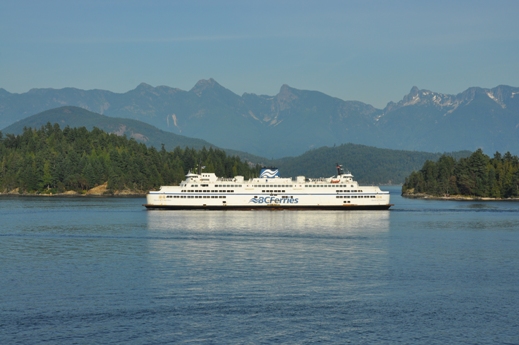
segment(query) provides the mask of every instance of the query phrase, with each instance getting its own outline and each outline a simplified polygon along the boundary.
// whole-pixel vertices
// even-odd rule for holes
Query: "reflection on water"
[[[254,233],[283,235],[284,234],[299,235],[344,236],[366,231],[375,232],[384,232],[389,230],[389,211],[351,211],[347,212],[333,211],[275,211],[271,212],[263,211],[221,211],[147,211],[148,230],[155,232],[167,232],[172,233],[186,231],[202,233],[217,233],[230,231],[241,234]]]
[[[298,211],[260,212],[226,211],[222,212],[204,211],[152,211],[147,213],[148,230],[155,241],[148,241],[148,250],[154,269],[163,272],[150,282],[154,289],[162,292],[156,296],[165,301],[181,298],[192,298],[194,291],[203,296],[210,290],[213,299],[225,301],[226,305],[239,302],[229,300],[229,296],[250,300],[256,298],[264,299],[268,296],[274,300],[295,294],[322,300],[339,298],[342,302],[346,296],[357,294],[361,289],[363,294],[378,285],[377,281],[387,265],[387,247],[386,238],[389,231],[389,212],[340,212],[330,211],[318,212]],[[366,279],[372,281],[373,287],[353,281]]]

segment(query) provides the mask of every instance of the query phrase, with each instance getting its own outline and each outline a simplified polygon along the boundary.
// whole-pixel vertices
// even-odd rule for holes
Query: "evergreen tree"
[[[402,189],[402,193],[424,193],[432,195],[458,195],[499,198],[510,198],[519,196],[519,158],[507,152],[503,156],[497,151],[491,159],[479,148],[467,158],[462,158],[457,161],[451,157],[442,156],[437,162],[427,161],[421,170],[413,172],[406,179]]]
[[[182,149],[178,147],[168,153],[163,146],[159,152],[153,147],[149,148],[133,140],[106,133],[96,128],[89,132],[84,128],[75,128],[65,127],[62,131],[58,125],[48,123],[37,130],[26,127],[21,135],[8,134],[0,137],[0,192],[7,192],[19,188],[19,193],[52,193],[73,190],[81,192],[107,182],[109,189],[113,192],[125,189],[131,189],[141,193],[165,184],[177,184],[182,180],[189,169],[196,169],[199,162],[207,162],[205,172],[223,167],[218,175],[224,177],[230,177],[236,172],[245,175],[257,176],[259,167],[251,168],[237,157],[228,157],[222,150],[208,149],[197,151],[190,148]]]

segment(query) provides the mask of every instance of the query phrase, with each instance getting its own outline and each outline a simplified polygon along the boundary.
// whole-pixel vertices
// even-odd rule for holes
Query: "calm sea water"
[[[519,202],[461,202],[410,200],[399,197],[399,187],[389,187],[395,207],[389,211],[272,211],[145,211],[141,198],[0,198],[0,344],[66,344],[267,343],[436,344],[519,344]]]

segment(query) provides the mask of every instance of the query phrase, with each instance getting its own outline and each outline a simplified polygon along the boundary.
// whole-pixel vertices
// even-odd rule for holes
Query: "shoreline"
[[[124,193],[104,194],[84,193],[84,194],[75,192],[77,193],[67,193],[45,194],[37,194],[25,193],[21,194],[15,193],[0,193],[0,198],[7,197],[47,197],[51,198],[54,197],[77,198],[83,198],[81,197],[90,198],[110,198],[139,197],[146,197],[146,193]]]
[[[461,195],[445,196],[436,196],[423,193],[416,194],[402,193],[401,196],[405,198],[414,199],[427,199],[431,200],[462,201],[519,201],[519,198],[495,198],[487,197],[465,196]]]
[[[0,197],[13,197],[11,196],[20,197],[108,197],[145,197],[148,192],[142,191],[138,191],[126,189],[122,190],[112,191],[107,189],[107,182],[91,189],[79,192],[72,190],[61,193],[19,193],[19,189],[17,188],[6,193],[0,192]]]

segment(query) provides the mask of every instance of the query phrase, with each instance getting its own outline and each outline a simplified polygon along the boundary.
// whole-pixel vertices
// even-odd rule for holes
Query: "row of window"
[[[345,196],[339,195],[335,197],[338,198],[348,198],[346,199],[353,198],[375,198],[377,197],[373,195],[369,196],[368,195],[362,196]]]
[[[251,187],[256,188],[288,188],[296,186],[294,185],[251,185]],[[240,184],[229,184],[223,185],[219,184],[221,185],[215,185],[215,188],[240,188],[244,186]],[[317,185],[303,185],[306,187],[315,187],[319,188],[321,187],[338,188],[337,184],[321,184]],[[186,187],[196,188],[200,186],[196,184],[192,184],[192,185]],[[202,184],[201,187],[209,187],[209,185],[207,184]],[[361,191],[353,190],[351,192],[363,192]],[[349,190],[347,191],[344,192],[350,192]],[[338,191],[341,192],[343,191]]]
[[[182,193],[232,193],[235,191],[233,190],[181,190]],[[262,193],[285,193],[285,190],[262,190]],[[352,192],[362,192],[362,190],[350,190],[352,191],[346,190],[337,190],[336,192],[340,193],[345,192],[345,193]],[[373,198],[376,196],[358,196],[360,198],[369,198],[369,197]],[[357,198],[357,196],[353,196],[351,197],[353,198]],[[347,197],[345,196],[336,196],[339,197]]]
[[[335,188],[340,187],[338,188],[342,187],[343,188],[348,186],[338,186],[337,184],[333,184],[327,185],[321,184],[319,185],[305,185],[305,187],[315,188],[326,187]],[[354,187],[352,184],[351,187]],[[356,191],[351,191],[354,192],[358,192]]]
[[[212,199],[221,198],[226,198],[226,196],[210,196],[206,195],[202,196],[194,196],[190,195],[184,196],[185,195],[181,196],[176,195],[174,196],[166,196],[166,198],[214,198]]]
[[[194,193],[228,193],[232,193],[235,191],[233,190],[181,190],[181,192]]]
[[[233,190],[181,190],[181,192],[198,193],[226,193],[224,192],[231,193],[235,191]],[[361,193],[364,191],[362,190],[336,190],[337,193],[351,193],[349,192],[356,193]],[[285,190],[262,190],[263,193],[285,193]]]
[[[242,187],[242,185],[233,184],[231,185],[215,185],[215,187],[220,188],[227,188],[234,187],[232,188],[238,187]],[[186,185],[186,187],[190,187],[195,188],[200,187],[196,184],[191,184],[193,185]],[[202,187],[209,187],[209,185],[207,184],[201,184],[200,186]]]
[[[201,196],[185,195],[179,196],[181,195],[175,195],[173,196],[169,195],[165,197],[168,198],[211,198],[215,199],[220,198],[226,198],[226,196],[213,196],[205,195]],[[343,196],[339,195],[335,197],[338,198],[344,198],[348,199],[353,198],[375,198],[377,197],[373,195],[371,196]],[[282,196],[282,198],[293,198],[293,196]],[[256,196],[254,196],[254,198],[259,198]]]

